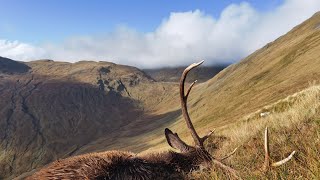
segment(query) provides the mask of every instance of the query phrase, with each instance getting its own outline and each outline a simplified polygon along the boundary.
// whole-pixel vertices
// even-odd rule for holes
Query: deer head
[[[200,137],[196,131],[189,116],[188,111],[187,102],[189,95],[197,80],[190,84],[190,85],[185,94],[185,81],[188,73],[193,69],[201,65],[205,61],[199,61],[201,62],[191,64],[184,70],[180,79],[180,97],[182,113],[187,126],[194,141],[194,146],[189,145],[180,139],[177,133],[173,133],[172,131],[167,128],[165,130],[165,134],[168,144],[175,149],[180,150],[180,152],[188,155],[193,157],[193,166],[203,165],[209,168],[212,163],[227,171],[236,178],[239,178],[236,171],[230,167],[225,165],[217,159],[211,156],[209,152],[205,148],[204,143],[213,133],[213,131],[208,132],[204,137]],[[221,159],[221,160],[225,159],[234,154],[237,148],[227,156]]]

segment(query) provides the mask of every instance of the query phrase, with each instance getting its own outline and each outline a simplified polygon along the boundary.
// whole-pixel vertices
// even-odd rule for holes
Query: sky
[[[39,59],[52,59],[58,61],[76,62],[82,60],[109,61],[145,68],[186,65],[204,58],[207,65],[224,63],[232,63],[240,60],[269,42],[273,41],[320,10],[320,0],[249,0],[245,1],[237,0],[154,0],[150,1],[144,0],[60,0],[0,0],[0,56],[11,58],[16,60],[27,61]]]

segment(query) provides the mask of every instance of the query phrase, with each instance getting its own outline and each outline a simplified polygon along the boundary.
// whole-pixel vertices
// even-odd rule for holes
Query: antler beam
[[[201,65],[204,61],[203,60],[197,63],[194,63],[189,66],[184,70],[180,80],[180,97],[181,101],[182,113],[188,127],[196,145],[202,148],[204,147],[203,144],[203,143],[213,132],[211,131],[205,136],[202,138],[200,138],[195,129],[191,121],[190,117],[188,113],[187,104],[187,100],[190,92],[193,87],[197,81],[197,80],[192,83],[189,87],[186,94],[185,93],[185,88],[184,86],[187,75],[192,69],[197,67]]]

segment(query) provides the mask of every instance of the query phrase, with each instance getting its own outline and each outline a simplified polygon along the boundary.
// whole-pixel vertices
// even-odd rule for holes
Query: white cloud
[[[219,18],[215,18],[199,10],[184,12],[179,12],[171,13],[169,17],[162,22],[154,32],[146,33],[140,33],[128,27],[119,27],[114,32],[98,35],[69,38],[60,44],[50,44],[44,45],[39,48],[26,44],[15,42],[4,42],[0,41],[0,55],[12,58],[19,59],[49,58],[57,60],[69,61],[73,62],[83,59],[112,61],[116,63],[126,64],[144,68],[151,67],[185,65],[195,61],[197,59],[206,59],[208,64],[228,62],[238,60],[248,55],[257,49],[280,36],[308,18],[320,9],[320,0],[286,0],[282,5],[268,12],[259,12],[252,7],[249,3],[232,4],[224,9]]]
[[[33,46],[29,44],[23,43],[17,41],[13,41],[1,40],[0,38],[0,56],[7,57],[17,60],[26,60],[38,58],[45,55],[45,51],[41,48]]]

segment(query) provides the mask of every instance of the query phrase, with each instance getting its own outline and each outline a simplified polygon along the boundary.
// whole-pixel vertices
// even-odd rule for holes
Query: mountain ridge
[[[30,69],[31,68],[24,63],[16,61],[3,57],[0,56],[0,75],[1,73],[6,74],[23,73],[25,73],[29,71]]]
[[[166,82],[179,82],[180,78],[181,75],[185,67],[179,66],[181,67],[169,67],[149,69],[141,69],[147,74],[155,80],[157,81]],[[204,82],[212,78],[222,70],[228,66],[229,65],[225,65],[221,64],[222,65],[217,65],[200,67],[189,73],[188,77],[186,79],[187,82],[192,83],[193,79],[197,79],[199,83],[200,82]]]

